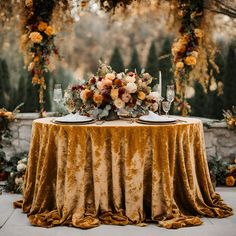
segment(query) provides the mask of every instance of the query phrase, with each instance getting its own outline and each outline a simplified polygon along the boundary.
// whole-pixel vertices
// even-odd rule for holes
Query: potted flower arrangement
[[[118,118],[118,114],[122,113],[127,115],[138,116],[150,110],[157,111],[158,105],[159,93],[151,91],[150,84],[153,79],[149,74],[144,72],[139,75],[135,72],[130,72],[126,71],[121,73],[117,73],[109,66],[100,62],[100,65],[96,74],[89,77],[88,81],[82,84],[74,86],[68,89],[65,94],[65,104],[69,112],[79,112],[97,118],[110,120]]]

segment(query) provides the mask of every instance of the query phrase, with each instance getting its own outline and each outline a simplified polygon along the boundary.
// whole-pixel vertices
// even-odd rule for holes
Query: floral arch
[[[185,89],[187,84],[194,80],[198,80],[205,88],[210,77],[206,64],[211,63],[214,70],[219,70],[214,61],[215,48],[211,39],[211,28],[214,26],[210,19],[212,14],[224,14],[236,19],[236,10],[230,1],[208,0],[129,0],[25,0],[23,1],[15,0],[13,1],[1,1],[0,5],[3,27],[7,20],[13,16],[16,9],[20,11],[20,22],[22,26],[22,33],[20,41],[22,51],[25,57],[25,63],[32,75],[32,83],[39,87],[39,102],[41,106],[41,113],[44,108],[45,75],[50,69],[50,56],[54,55],[60,59],[59,52],[54,40],[58,33],[74,21],[79,14],[90,7],[94,4],[98,4],[99,8],[112,16],[117,15],[128,16],[132,13],[141,14],[143,8],[152,7],[157,15],[161,5],[165,4],[165,8],[170,14],[170,22],[173,24],[172,29],[177,32],[175,41],[172,46],[172,52],[174,76],[176,85],[176,89],[179,99],[181,107],[181,111],[183,115],[188,113],[188,107],[185,101]]]

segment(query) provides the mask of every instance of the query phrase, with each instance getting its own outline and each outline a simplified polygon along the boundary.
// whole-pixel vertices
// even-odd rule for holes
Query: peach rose
[[[121,109],[125,107],[125,103],[119,98],[114,101],[114,105],[119,109]]]
[[[33,7],[33,0],[25,0],[25,5],[28,7]]]
[[[187,65],[192,66],[196,65],[197,60],[196,59],[194,56],[189,56],[185,58],[184,63]]]
[[[115,79],[115,74],[111,73],[107,73],[105,77],[105,79],[108,79],[112,81]]]
[[[117,99],[119,94],[119,90],[117,89],[111,89],[111,94],[110,95],[113,100],[116,100]]]
[[[109,79],[104,79],[101,81],[103,85],[103,87],[111,87],[112,85],[112,81]]]
[[[103,100],[103,96],[100,94],[94,94],[93,99],[93,101],[97,104],[101,104]]]
[[[176,63],[176,67],[178,70],[183,68],[184,67],[184,63],[180,61]]]
[[[196,51],[192,51],[191,55],[195,57],[196,59],[198,56],[198,52]]]
[[[46,22],[40,21],[38,26],[38,30],[42,32],[45,30],[46,30],[47,26],[48,26]]]
[[[144,100],[146,97],[145,93],[143,91],[139,91],[138,93],[138,97],[140,100]]]
[[[195,29],[194,30],[195,36],[198,38],[202,38],[203,36],[203,31],[201,29],[197,28]]]
[[[34,69],[35,65],[34,61],[33,63],[32,61],[28,66],[28,71],[32,71]]]
[[[46,30],[44,31],[46,35],[47,34],[48,36],[52,36],[54,33],[54,31],[52,27],[51,26],[47,26]]]
[[[42,39],[43,39],[42,35],[38,32],[33,32],[31,33],[30,33],[29,37],[33,43],[41,43]]]

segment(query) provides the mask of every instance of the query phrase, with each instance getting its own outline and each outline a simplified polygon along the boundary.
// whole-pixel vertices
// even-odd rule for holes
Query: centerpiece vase
[[[115,110],[111,110],[110,109],[109,114],[105,119],[105,120],[110,121],[119,119],[119,117],[117,113],[118,112],[113,111]]]

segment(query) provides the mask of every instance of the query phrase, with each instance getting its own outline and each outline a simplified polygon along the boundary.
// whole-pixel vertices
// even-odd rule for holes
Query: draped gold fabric
[[[166,125],[144,125],[135,123],[130,124],[126,121],[112,121],[99,125],[95,124],[85,125],[63,125],[51,123],[49,118],[34,120],[33,127],[31,145],[27,170],[25,180],[24,198],[22,203],[18,202],[14,205],[22,207],[32,225],[47,227],[59,225],[68,225],[83,228],[91,228],[103,224],[110,224],[121,225],[134,224],[142,226],[147,222],[156,222],[160,226],[168,228],[178,228],[186,226],[200,225],[202,222],[199,217],[203,216],[210,217],[226,217],[232,215],[232,209],[223,203],[219,195],[214,192],[210,178],[206,159],[203,128],[201,122],[196,119],[185,118],[188,123],[182,123]]]

